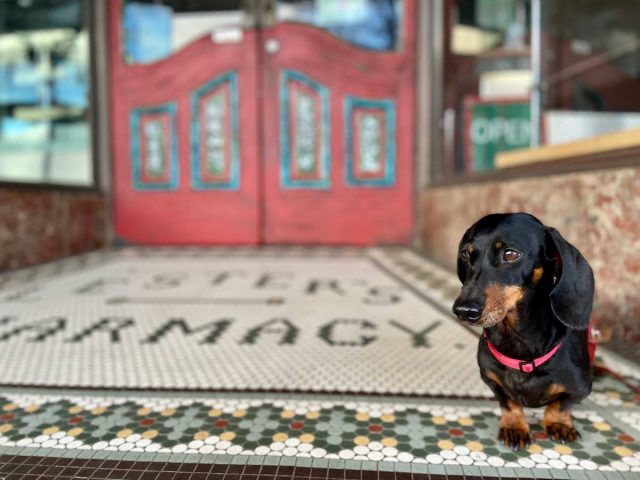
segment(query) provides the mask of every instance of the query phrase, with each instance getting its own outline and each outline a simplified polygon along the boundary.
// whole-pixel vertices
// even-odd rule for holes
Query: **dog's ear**
[[[564,239],[556,229],[547,228],[547,250],[552,249],[546,253],[548,257],[554,258],[556,269],[554,279],[554,286],[550,294],[550,299],[552,311],[563,324],[572,329],[583,330],[588,327],[591,315],[594,290],[594,278],[592,269],[580,252],[574,246]]]

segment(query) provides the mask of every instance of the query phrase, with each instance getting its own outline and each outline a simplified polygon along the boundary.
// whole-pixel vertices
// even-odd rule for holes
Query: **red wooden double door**
[[[132,64],[123,52],[124,36],[121,0],[110,0],[110,20],[114,222],[116,237],[122,242],[137,244],[402,244],[410,241],[413,222],[414,185],[415,37],[416,1],[402,1],[402,18],[394,50],[375,51],[355,46],[323,29],[302,23],[289,22],[204,35],[166,58],[146,64]]]

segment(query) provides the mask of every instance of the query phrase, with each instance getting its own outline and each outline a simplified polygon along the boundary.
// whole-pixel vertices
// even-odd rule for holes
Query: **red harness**
[[[545,363],[555,355],[562,345],[562,341],[558,342],[549,352],[542,356],[534,359],[530,361],[526,361],[509,357],[500,353],[489,340],[485,331],[484,333],[484,337],[490,352],[498,362],[505,366],[526,373],[532,373],[536,368]],[[593,327],[591,323],[588,328],[588,346],[591,365],[594,364],[596,344],[593,333]]]

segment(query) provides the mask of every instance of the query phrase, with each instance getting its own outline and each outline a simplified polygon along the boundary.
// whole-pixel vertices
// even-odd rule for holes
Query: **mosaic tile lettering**
[[[490,397],[490,392],[479,379],[475,362],[477,338],[384,270],[367,255],[303,257],[295,256],[193,255],[189,256],[135,255],[125,251],[80,270],[0,290],[0,364],[0,383],[7,385],[90,386],[109,387],[393,393],[464,397]]]

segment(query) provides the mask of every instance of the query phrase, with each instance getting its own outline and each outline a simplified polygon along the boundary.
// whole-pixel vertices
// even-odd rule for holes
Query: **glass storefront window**
[[[533,17],[533,0],[453,0],[445,5],[441,127],[438,132],[441,150],[435,170],[436,180],[512,166],[508,161],[495,163],[499,153],[536,147],[538,138],[541,146],[581,141],[608,133],[640,128],[640,0],[586,0],[540,1],[541,13],[539,22]],[[540,32],[540,55],[532,45],[532,32]],[[540,76],[539,89],[534,89],[535,72]],[[540,70],[533,71],[539,63]]]
[[[91,186],[94,182],[91,148],[89,91],[90,81],[90,56],[87,3],[81,0],[0,0],[0,181]]]
[[[243,24],[242,0],[124,0],[123,5],[122,17],[124,36],[124,55],[126,63],[135,64],[146,64],[156,62],[168,57],[194,41],[218,29],[232,26],[237,27]]]
[[[577,141],[612,132],[631,129],[640,129],[640,0],[610,0],[606,2],[595,0],[564,0],[560,2],[542,2],[542,31],[543,47],[542,70],[542,139],[544,144],[556,144]]]
[[[442,92],[442,112],[440,136],[441,153],[435,174],[435,178],[443,178],[475,172],[493,170],[495,156],[499,152],[529,147],[530,138],[530,122],[529,97],[532,81],[530,62],[530,2],[526,0],[455,0],[446,3],[445,15]]]
[[[280,0],[276,6],[276,16],[279,21],[291,21],[309,24],[325,29],[343,40],[359,47],[383,51],[393,50],[397,48],[402,15],[402,0]]]

